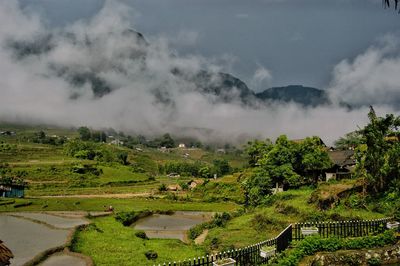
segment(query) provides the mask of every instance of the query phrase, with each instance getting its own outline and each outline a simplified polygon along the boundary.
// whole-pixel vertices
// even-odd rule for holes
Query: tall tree
[[[260,167],[263,168],[267,175],[272,179],[273,183],[278,183],[293,186],[297,186],[300,182],[300,175],[296,173],[294,169],[294,165],[296,161],[296,149],[297,144],[291,141],[289,141],[285,135],[281,135],[283,136],[278,137],[275,144],[271,150],[265,154],[264,154],[263,158],[259,160]]]
[[[82,127],[78,128],[78,131],[80,139],[84,141],[90,140],[91,136],[91,132],[89,128],[87,127]]]
[[[365,140],[365,145],[361,148],[357,150],[356,159],[357,159],[356,174],[357,176],[365,178],[367,182],[368,188],[374,192],[382,192],[386,190],[391,182],[399,179],[400,175],[400,146],[399,137],[400,117],[395,117],[392,113],[383,118],[377,116],[372,106],[368,115],[370,121],[369,124],[360,131]]]
[[[300,163],[300,169],[296,169],[296,172],[303,173],[312,177],[315,184],[318,180],[318,176],[320,176],[324,170],[329,168],[333,165],[325,149],[321,144],[320,138],[316,137],[312,137],[310,138],[306,138],[303,142],[299,144],[299,156],[298,156]]]
[[[349,133],[335,141],[334,144],[336,148],[341,150],[354,149],[358,146],[363,143],[363,139],[361,133],[358,131],[354,131]]]

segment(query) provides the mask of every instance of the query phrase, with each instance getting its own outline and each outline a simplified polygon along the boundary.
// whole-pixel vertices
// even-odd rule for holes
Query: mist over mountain
[[[395,104],[378,95],[383,95],[379,88],[379,80],[375,80],[374,87],[369,86],[369,94],[361,93],[363,81],[358,86],[360,91],[351,90],[353,80],[372,79],[367,70],[358,72],[361,68],[357,62],[346,61],[339,64],[334,70],[331,85],[323,90],[300,86],[292,86],[267,89],[260,93],[255,93],[242,80],[228,73],[229,67],[217,58],[208,58],[192,54],[183,56],[170,47],[168,38],[158,36],[145,36],[137,31],[131,21],[129,8],[117,1],[105,1],[104,7],[93,17],[78,21],[61,28],[50,28],[42,23],[40,16],[28,10],[22,10],[17,1],[0,2],[0,25],[8,25],[0,28],[0,71],[2,75],[0,82],[0,121],[53,124],[63,126],[87,126],[95,128],[113,128],[117,130],[149,135],[169,132],[176,135],[189,134],[204,140],[208,139],[230,141],[243,140],[247,138],[274,138],[284,133],[295,139],[311,135],[322,135],[328,143],[347,132],[354,130],[357,124],[361,125],[367,121],[367,106],[372,100],[377,102],[376,111],[381,112],[392,112]],[[254,81],[273,78],[268,69],[254,73]],[[350,111],[339,104],[347,99],[351,106],[355,101],[361,108]],[[388,55],[377,48],[372,51],[375,56],[381,56],[382,60],[376,60],[376,64],[383,63]],[[386,46],[397,47],[397,40],[389,40],[381,45],[384,50]],[[393,80],[390,87],[393,96],[397,95]],[[372,53],[369,49],[361,58],[367,57]]]
[[[303,105],[304,106],[312,106],[314,107],[318,105],[330,104],[329,96],[322,90],[315,88],[309,87],[305,87],[301,85],[291,85],[284,87],[276,87],[268,89],[262,92],[256,94],[257,97],[264,100],[268,99],[286,102],[295,102]]]
[[[230,102],[239,101],[243,104],[252,106],[255,102],[260,101],[265,104],[269,104],[273,101],[283,102],[287,103],[292,102],[308,107],[314,107],[319,105],[330,104],[329,96],[322,90],[310,87],[304,87],[301,85],[291,85],[284,87],[276,87],[267,89],[260,93],[256,93],[249,88],[246,83],[230,74],[218,72],[216,73],[204,70],[200,70],[196,72],[187,71],[183,68],[176,67],[175,69],[171,69],[171,74],[184,81],[194,84],[197,91],[211,98],[215,102]],[[73,67],[62,64],[55,64],[50,66],[56,75],[63,78],[73,86],[79,89],[87,85],[91,87],[94,97],[101,97],[119,88],[107,82],[101,75],[102,69],[97,67],[81,68]],[[127,46],[126,50],[118,54],[112,54],[116,63],[110,67],[113,71],[126,72],[122,66],[118,64],[118,59],[123,60],[128,59],[139,66],[143,71],[147,71],[145,66],[147,50],[149,44],[144,37],[143,34],[131,29],[126,29],[119,33],[117,37],[115,32],[109,33],[109,38],[122,38],[133,46]],[[40,36],[30,42],[22,41],[15,41],[9,44],[19,61],[32,56],[39,56],[50,53],[56,48],[55,35],[48,35],[46,36]],[[153,92],[158,101],[165,103],[170,103],[174,101],[159,89],[155,89]],[[97,46],[100,40],[86,38],[84,42],[80,44],[86,49],[90,49]],[[60,34],[64,42],[70,42],[76,44],[78,40],[75,34],[71,33]],[[80,96],[74,93],[71,97],[76,98]]]

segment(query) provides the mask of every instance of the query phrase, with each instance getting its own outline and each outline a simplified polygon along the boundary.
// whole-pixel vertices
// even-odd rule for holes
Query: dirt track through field
[[[151,193],[145,192],[143,193],[126,193],[106,194],[90,194],[62,195],[42,196],[31,197],[34,198],[122,198],[120,199],[127,198],[142,197],[146,197],[151,195]]]

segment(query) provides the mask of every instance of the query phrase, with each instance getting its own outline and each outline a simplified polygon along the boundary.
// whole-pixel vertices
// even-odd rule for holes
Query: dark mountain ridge
[[[41,56],[52,51],[60,41],[79,46],[83,49],[99,49],[96,46],[107,40],[114,38],[116,42],[123,41],[132,44],[115,51],[111,51],[113,55],[112,62],[106,62],[107,64],[96,66],[69,66],[55,63],[49,66],[53,73],[67,81],[73,87],[78,89],[71,93],[71,99],[80,98],[79,89],[89,84],[95,98],[100,98],[119,88],[100,76],[105,67],[110,67],[114,70],[123,73],[127,71],[120,61],[127,60],[137,65],[142,72],[146,72],[146,58],[149,48],[149,44],[142,34],[132,29],[128,29],[121,32],[111,32],[99,37],[93,37],[87,36],[80,38],[69,32],[39,36],[34,41],[11,41],[9,46],[18,60],[31,56]],[[234,102],[253,107],[259,104],[268,104],[272,102],[293,102],[306,107],[315,107],[321,105],[330,104],[329,96],[324,91],[316,88],[294,85],[270,88],[258,93],[251,90],[242,80],[228,73],[212,72],[205,70],[201,70],[194,73],[181,68],[174,68],[169,72],[177,78],[194,85],[196,91],[208,97],[214,102],[222,102],[227,103]],[[154,89],[153,94],[157,102],[164,104],[170,104],[175,101],[165,88]]]

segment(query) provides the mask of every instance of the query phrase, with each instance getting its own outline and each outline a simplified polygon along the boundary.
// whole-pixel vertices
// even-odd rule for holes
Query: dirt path
[[[90,194],[70,195],[63,195],[43,196],[37,196],[31,198],[121,198],[119,199],[127,198],[142,197],[146,197],[151,195],[151,193],[147,192],[143,192],[145,193],[126,193],[106,194]]]
[[[194,240],[195,244],[197,244],[198,245],[203,243],[208,234],[208,229],[206,229]]]

